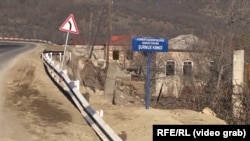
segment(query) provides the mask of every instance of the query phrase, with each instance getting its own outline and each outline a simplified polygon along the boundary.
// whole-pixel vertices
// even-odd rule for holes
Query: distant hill
[[[125,0],[113,0],[111,21],[112,25],[112,35],[124,35],[131,34],[149,36],[158,36],[170,38],[182,34],[191,33],[201,37],[206,36],[210,29],[227,30],[225,17],[228,15],[230,0]],[[108,38],[107,34],[108,6],[105,2],[106,0],[36,0],[0,0],[1,3],[0,8],[0,36],[4,36],[30,38],[37,38],[51,41],[55,43],[63,44],[65,41],[65,37],[66,33],[59,31],[59,27],[67,17],[70,14],[74,14],[80,33],[79,35],[70,34],[70,42],[76,42],[86,44],[91,38],[92,43],[96,36],[96,43],[104,43]]]

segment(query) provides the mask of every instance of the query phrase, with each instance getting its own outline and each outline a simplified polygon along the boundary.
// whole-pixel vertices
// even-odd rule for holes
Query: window
[[[168,60],[166,64],[166,74],[167,76],[171,75],[175,75],[175,71],[176,63],[174,60]]]
[[[186,76],[191,76],[192,75],[192,71],[193,63],[192,61],[184,61],[183,64],[183,75]]]
[[[119,60],[119,50],[114,50],[113,53],[113,60]]]

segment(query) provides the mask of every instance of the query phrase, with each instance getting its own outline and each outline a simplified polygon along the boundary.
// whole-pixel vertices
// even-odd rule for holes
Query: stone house
[[[193,87],[194,85],[198,86],[205,83],[205,77],[210,77],[205,75],[201,77],[195,77],[198,75],[204,74],[213,63],[211,60],[205,59],[200,51],[193,51],[193,46],[199,44],[199,45],[205,43],[199,39],[195,36],[191,34],[186,35],[181,35],[176,37],[169,40],[169,51],[164,53],[159,52],[155,54],[156,58],[153,63],[157,64],[157,66],[160,66],[160,71],[156,72],[156,77],[154,86],[152,87],[153,91],[152,95],[158,96],[161,89],[162,96],[169,96],[180,97],[185,86]],[[117,63],[121,70],[135,69],[139,69],[139,65],[134,65],[136,61],[136,57],[138,57],[140,53],[131,51],[131,36],[123,36],[119,40],[115,42],[111,42],[109,49],[109,62]],[[105,50],[105,46],[101,53],[105,55],[100,55],[98,56],[104,59],[106,55]],[[204,79],[199,79],[203,77]]]
[[[169,96],[180,97],[185,87],[185,86],[190,87],[198,86],[205,83],[205,77],[210,77],[207,75],[205,75],[213,64],[212,60],[207,59],[202,55],[203,53],[198,51],[198,52],[194,50],[193,46],[202,44],[204,42],[200,40],[195,36],[191,34],[187,35],[181,35],[169,40],[169,51],[166,53],[156,53],[156,64],[161,64],[161,71],[157,73],[155,85],[155,91],[154,95],[158,95],[161,91],[162,95]]]
[[[131,50],[131,35],[120,35],[116,36],[112,36],[111,42],[109,48],[109,61],[112,62],[116,62],[120,67],[123,70],[127,68],[129,68],[131,61],[133,58],[133,54]]]

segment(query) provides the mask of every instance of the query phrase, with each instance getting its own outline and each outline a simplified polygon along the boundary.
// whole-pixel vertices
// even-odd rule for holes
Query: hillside
[[[180,34],[192,33],[198,36],[206,36],[211,29],[216,30],[227,30],[227,26],[229,9],[230,1],[226,0],[155,0],[113,0],[111,21],[112,25],[112,35],[128,34],[132,34],[148,36],[160,36],[170,38]],[[22,0],[18,1],[12,0],[0,0],[1,4],[0,7],[1,11],[0,18],[0,36],[31,38],[36,38],[49,40],[55,43],[63,44],[65,39],[65,33],[58,30],[59,27],[70,13],[74,14],[80,33],[79,35],[70,35],[71,42],[73,41],[84,44],[88,41],[90,36],[93,42],[95,36],[97,39],[97,43],[104,43],[107,39],[107,35],[108,5],[102,0],[55,0],[51,1],[47,0],[40,1],[34,0]],[[91,12],[93,13],[92,18],[90,18]],[[92,23],[90,29],[90,22]]]

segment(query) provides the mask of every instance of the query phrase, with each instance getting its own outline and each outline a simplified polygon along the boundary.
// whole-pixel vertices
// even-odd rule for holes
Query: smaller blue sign
[[[149,52],[167,52],[168,50],[168,40],[163,38],[144,37],[133,37],[132,40],[132,51],[136,51]]]

